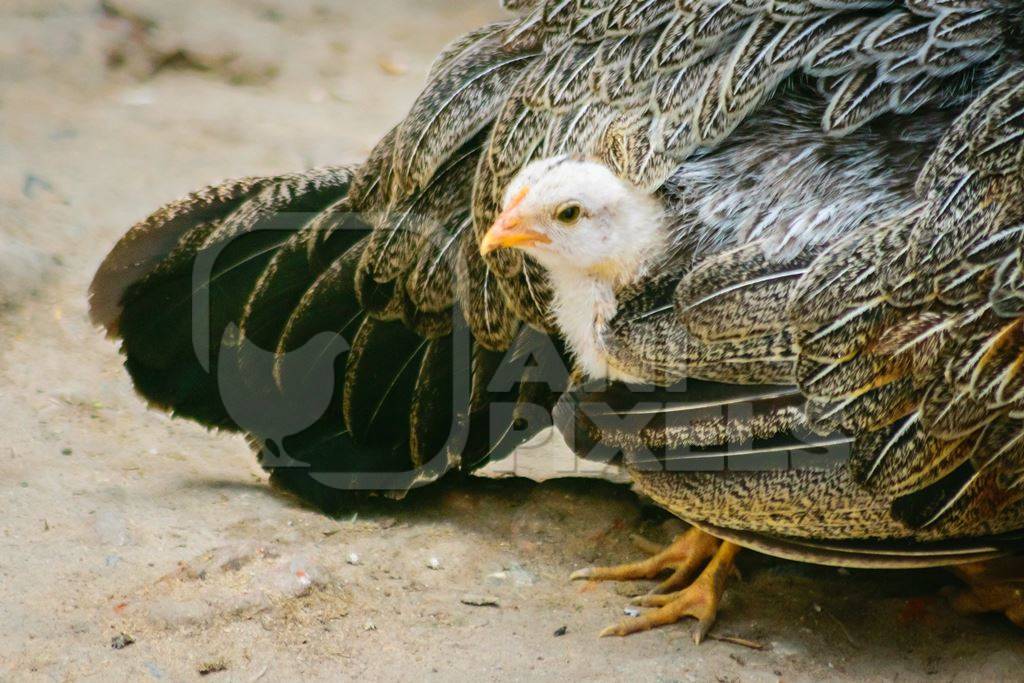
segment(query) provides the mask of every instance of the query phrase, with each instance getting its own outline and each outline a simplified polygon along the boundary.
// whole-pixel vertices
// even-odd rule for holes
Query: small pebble
[[[120,99],[121,103],[128,106],[147,106],[153,104],[156,99],[152,90],[144,88],[127,91],[121,94]]]
[[[401,76],[408,72],[409,66],[392,56],[382,56],[378,58],[378,64],[383,72],[392,76]]]
[[[432,570],[440,570],[441,566],[440,560],[436,557],[431,557],[428,562],[427,567]]]
[[[113,649],[120,650],[125,648],[135,643],[134,637],[124,633],[121,633],[111,639],[111,646]]]
[[[635,618],[640,616],[641,611],[633,607],[626,607],[624,610],[624,614],[629,617]]]
[[[355,566],[360,564],[360,558],[358,554],[354,552],[348,554],[347,559],[347,564]]]
[[[563,636],[567,634],[567,626],[563,625],[557,629],[553,632],[554,637],[559,637]]]

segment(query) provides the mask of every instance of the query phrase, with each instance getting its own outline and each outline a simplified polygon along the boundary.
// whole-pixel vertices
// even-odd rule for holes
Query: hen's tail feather
[[[93,283],[94,320],[109,315],[111,300],[120,305],[120,310],[107,323],[107,329],[122,337],[127,366],[139,391],[155,405],[214,427],[239,429],[222,402],[216,384],[224,333],[239,325],[251,288],[280,246],[307,222],[313,213],[322,209],[347,189],[349,171],[330,168],[271,179],[271,183],[245,182],[245,188],[262,188],[238,202],[237,182],[228,183],[228,190],[213,189],[195,194],[160,211],[131,230],[102,265]],[[128,269],[123,266],[140,252],[146,252],[147,271],[140,276],[141,260]],[[156,255],[171,231],[181,234],[177,242],[162,255]],[[235,197],[234,201],[210,202],[209,197]],[[174,226],[160,224],[160,216],[170,216]]]
[[[131,231],[107,258],[92,284],[93,318],[123,340],[121,349],[136,388],[152,404],[212,427],[244,432],[277,483],[322,507],[336,507],[352,497],[348,489],[397,490],[435,479],[457,465],[470,470],[505,455],[545,425],[542,420],[517,420],[519,405],[529,402],[547,410],[562,387],[529,380],[530,367],[509,369],[509,354],[486,350],[474,341],[457,309],[446,312],[450,332],[427,339],[397,319],[386,321],[368,316],[356,288],[356,274],[371,226],[346,197],[354,174],[348,169],[329,167],[291,176],[235,181],[197,193],[154,214]],[[534,358],[561,363],[563,351]]]
[[[197,233],[209,234],[217,223],[247,199],[281,178],[246,177],[202,189],[167,205],[138,224],[122,238],[106,257],[94,277],[90,290],[90,314],[93,322],[104,327],[109,335],[117,337],[122,308],[122,299],[127,287],[145,277],[155,268],[162,263],[192,235],[192,242],[201,241],[194,238]]]
[[[246,303],[241,325],[243,335],[262,349],[274,350],[286,334],[286,330],[310,296],[311,291],[326,272],[339,267],[342,255],[358,247],[369,228],[349,207],[346,198],[337,201],[314,219],[307,229],[294,233],[276,253],[256,282],[253,290]],[[316,243],[315,252],[311,252],[313,237],[328,234],[324,240]]]

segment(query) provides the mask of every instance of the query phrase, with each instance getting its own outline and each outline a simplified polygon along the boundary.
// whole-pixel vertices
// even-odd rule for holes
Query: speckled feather
[[[821,435],[838,430],[852,441],[849,462],[834,477],[796,470],[770,474],[669,476],[637,474],[639,486],[678,513],[718,527],[760,535],[828,539],[903,539],[916,542],[977,538],[1014,532],[1024,526],[1024,374],[1023,337],[1021,313],[992,311],[1022,252],[1024,168],[1017,141],[1024,121],[1024,70],[1012,69],[985,89],[963,113],[934,131],[942,137],[921,138],[929,160],[911,155],[877,166],[864,145],[860,153],[879,192],[889,198],[839,213],[856,218],[833,232],[817,230],[803,248],[782,256],[761,238],[707,256],[679,282],[674,309],[614,330],[631,358],[653,381],[659,378],[651,367],[677,362],[675,375],[731,382],[764,383],[756,370],[777,357],[747,355],[762,339],[788,338],[793,360],[783,381],[792,381],[804,396],[807,425]],[[685,426],[609,437],[627,450],[664,448],[667,441],[703,445]],[[746,378],[714,365],[712,348],[736,341],[729,359],[750,369]],[[769,225],[776,235],[790,227],[793,215],[780,210]],[[835,156],[814,173],[836,172],[843,162]],[[864,181],[851,192],[867,197],[870,184]],[[841,205],[841,193],[830,188],[824,196]],[[800,190],[783,189],[781,196],[799,197]],[[796,492],[802,502],[798,515],[793,506]],[[844,140],[870,134],[870,126]],[[740,166],[743,178],[758,175]],[[799,165],[787,167],[799,178]]]

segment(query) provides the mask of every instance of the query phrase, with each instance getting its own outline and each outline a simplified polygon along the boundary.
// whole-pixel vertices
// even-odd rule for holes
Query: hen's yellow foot
[[[663,595],[650,594],[639,599],[639,604],[657,608],[638,617],[627,619],[602,631],[601,636],[623,636],[676,622],[686,617],[693,617],[698,621],[694,636],[695,643],[700,643],[707,634],[716,619],[719,604],[728,578],[733,570],[734,559],[740,547],[724,541],[719,547],[711,560],[693,583],[681,590],[674,593]]]
[[[734,558],[740,547],[724,542],[696,529],[691,529],[679,537],[669,546],[646,560],[612,567],[596,567],[574,572],[571,579],[606,580],[621,581],[625,580],[652,579],[665,570],[672,570],[673,574],[650,593],[634,602],[643,606],[658,608],[640,616],[625,620],[602,631],[601,636],[615,635],[622,636],[677,622],[686,617],[697,618],[698,624],[694,637],[698,643],[704,638],[714,621],[726,581],[734,569]],[[708,564],[691,584],[690,579],[710,557]]]
[[[701,566],[715,553],[721,542],[716,538],[696,529],[691,529],[675,539],[670,545],[659,551],[653,552],[652,556],[645,560],[609,567],[590,567],[576,571],[570,576],[571,580],[620,581],[653,579],[666,570],[672,570],[673,574],[651,592],[656,594],[669,592],[685,586]],[[634,539],[638,544],[653,545],[642,539]]]
[[[1001,612],[1015,624],[1024,628],[1024,559],[1017,557],[986,562],[965,564],[952,568],[954,573],[966,583],[968,587],[951,595],[951,603],[954,610],[964,614],[976,614],[992,612]]]

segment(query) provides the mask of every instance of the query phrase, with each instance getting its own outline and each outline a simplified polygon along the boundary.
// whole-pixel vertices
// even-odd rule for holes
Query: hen
[[[91,288],[93,318],[120,339],[136,387],[152,403],[212,426],[246,431],[276,480],[321,504],[333,504],[357,490],[401,490],[505,454],[539,428],[558,397],[560,423],[579,453],[625,453],[639,489],[725,544],[694,532],[645,566],[589,574],[613,578],[677,567],[672,589],[713,554],[700,589],[614,632],[630,632],[694,613],[707,630],[737,544],[788,557],[851,566],[961,565],[977,587],[960,604],[1024,617],[1012,583],[990,580],[970,562],[993,559],[1019,548],[1024,468],[1024,327],[1024,7],[1010,0],[522,0],[505,2],[520,15],[461,37],[440,56],[412,109],[360,166],[228,182],[169,205],[130,230],[102,265]],[[605,223],[660,227],[628,235],[652,248],[618,251],[634,270],[595,268],[603,303],[573,323],[566,280],[528,248],[491,250],[484,233],[509,226],[508,210],[532,201],[509,185],[548,182],[561,158],[582,159],[648,221]],[[584,374],[670,387],[638,393],[621,384],[590,390],[566,375],[564,348],[543,333],[563,333]],[[544,217],[573,224],[589,209],[572,194]],[[316,400],[297,406],[295,386],[309,385]]]

